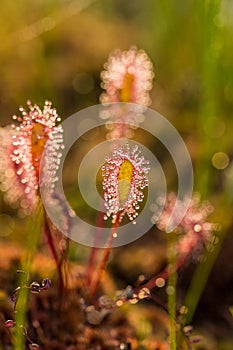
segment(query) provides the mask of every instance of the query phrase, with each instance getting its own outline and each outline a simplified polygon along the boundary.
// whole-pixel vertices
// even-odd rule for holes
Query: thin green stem
[[[220,242],[215,248],[216,249],[212,252],[207,252],[205,256],[205,261],[199,265],[197,267],[192,280],[184,303],[187,308],[188,312],[184,320],[184,325],[187,324],[187,326],[191,322],[199,301],[208,279],[210,273],[217,256],[221,247],[221,245],[224,236],[219,236]]]
[[[182,322],[182,327],[191,323],[200,299],[210,274],[220,250],[223,242],[232,224],[231,214],[232,212],[231,206],[228,207],[227,204],[226,195],[221,196],[223,197],[219,197],[219,207],[218,212],[216,218],[217,222],[221,222],[222,228],[220,232],[215,234],[218,239],[218,243],[214,245],[214,250],[206,251],[203,262],[199,263],[196,269],[184,301],[184,304],[187,309],[187,314],[184,315]]]
[[[40,202],[34,214],[28,219],[28,224],[26,250],[25,256],[22,262],[22,266],[21,270],[25,272],[25,273],[20,274],[19,282],[19,286],[25,285],[26,276],[30,275],[32,263],[36,250],[40,236],[41,232],[42,220],[42,210]],[[23,332],[23,327],[25,327],[26,319],[29,290],[28,288],[22,288],[19,293],[17,299],[17,303],[15,311],[15,320],[16,324],[14,342],[14,350],[21,350],[25,348],[25,338]]]
[[[175,235],[174,233],[170,233],[167,237],[168,237],[167,241],[168,245],[168,284],[167,288],[168,300],[168,310],[169,314],[170,332],[170,348],[171,350],[175,350],[177,349],[176,344],[176,295],[177,273],[177,264],[176,259],[177,255],[176,250],[176,244]]]
[[[198,173],[196,177],[196,189],[201,192],[203,197],[208,197],[209,194],[213,185],[212,169],[210,160],[212,156],[216,151],[216,144],[211,137],[206,134],[206,130],[213,130],[217,128],[217,117],[221,112],[221,108],[218,104],[218,99],[216,98],[218,89],[218,66],[220,57],[219,50],[216,50],[216,46],[220,40],[222,35],[219,27],[215,25],[215,19],[219,14],[221,6],[221,0],[206,1],[198,0],[196,3],[197,8],[196,9],[198,15],[200,28],[203,34],[200,41],[200,61],[199,61],[202,85],[201,102],[197,119],[199,124],[198,126],[200,142],[199,143],[200,147],[199,148],[196,168]]]

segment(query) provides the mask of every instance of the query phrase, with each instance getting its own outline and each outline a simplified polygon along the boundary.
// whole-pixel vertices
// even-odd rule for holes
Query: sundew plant
[[[102,254],[96,246],[92,248],[87,270],[82,276],[83,284],[78,287],[74,281],[69,281],[73,265],[69,260],[69,239],[62,236],[43,208],[44,203],[40,200],[39,183],[42,155],[44,159],[43,167],[45,175],[42,180],[46,182],[47,200],[52,200],[54,183],[57,179],[56,175],[63,147],[63,130],[61,125],[57,124],[61,121],[51,103],[46,101],[43,110],[28,102],[29,111],[20,108],[21,116],[12,116],[18,124],[3,128],[1,132],[1,187],[6,201],[13,206],[17,205],[20,215],[26,215],[38,222],[36,229],[44,233],[47,245],[51,252],[57,267],[58,279],[45,277],[42,282],[31,282],[31,266],[41,238],[36,234],[28,239],[34,242],[28,250],[26,260],[17,268],[23,277],[19,279],[19,285],[11,294],[13,318],[5,321],[5,327],[9,330],[7,343],[18,349],[28,345],[29,349],[50,347],[48,338],[46,345],[37,333],[35,342],[29,334],[30,329],[37,320],[31,321],[27,318],[31,302],[30,294],[45,294],[52,284],[58,284],[57,297],[62,311],[64,302],[69,296],[70,289],[76,293],[75,306],[82,331],[76,335],[83,338],[81,347],[80,340],[76,342],[76,348],[87,348],[91,347],[90,340],[86,335],[87,330],[98,333],[98,328],[108,324],[107,319],[126,303],[134,304],[143,299],[153,301],[164,309],[168,317],[167,334],[162,341],[164,347],[169,349],[190,348],[200,340],[185,331],[190,307],[176,297],[177,275],[186,263],[203,255],[207,248],[213,249],[217,238],[216,233],[219,226],[208,221],[208,217],[213,211],[212,206],[195,197],[191,201],[186,198],[179,199],[172,193],[168,194],[162,211],[156,218],[156,209],[152,219],[167,238],[167,264],[162,272],[139,284],[131,285],[121,292],[113,291],[108,295],[102,295],[104,286],[103,276],[106,272],[113,241],[118,236],[118,228],[124,218],[137,226],[137,218],[140,214],[140,203],[146,200],[145,189],[150,185],[148,177],[150,165],[137,145],[132,147],[124,140],[131,127],[129,113],[116,108],[109,102],[133,102],[145,107],[150,102],[149,91],[152,86],[153,71],[151,63],[144,51],[132,48],[127,51],[117,51],[111,55],[102,75],[104,92],[101,96],[101,100],[106,103],[112,124],[110,137],[114,140],[112,153],[103,159],[102,172],[102,190],[105,208],[104,220],[111,220],[113,226],[109,230],[109,236]],[[172,232],[166,233],[167,226],[177,201],[180,210],[186,205],[184,217]],[[115,341],[116,347],[133,347],[133,342],[126,332],[123,339],[113,336],[100,340],[105,348],[108,342]],[[165,289],[168,301],[159,301],[156,289]],[[157,198],[154,202],[162,203],[161,198]],[[139,111],[135,109],[134,115],[135,119]],[[134,342],[140,341],[135,334]],[[145,111],[141,107],[140,116]],[[71,229],[68,222],[67,232]],[[112,324],[112,330],[116,325]]]
[[[229,111],[233,100],[232,85],[226,84],[224,92],[216,88],[217,70],[224,70],[220,64],[222,32],[226,25],[226,2],[198,2],[191,8],[196,11],[190,20],[194,25],[199,22],[204,34],[199,48],[203,59],[200,70],[203,74],[202,84],[188,73],[187,62],[180,63],[174,50],[174,58],[168,48],[173,43],[164,33],[179,30],[185,40],[185,31],[181,23],[192,1],[186,4],[175,21],[172,13],[180,8],[173,0],[160,5],[149,0],[137,21],[144,21],[146,16],[151,31],[156,24],[150,18],[153,11],[158,11],[158,32],[156,40],[164,40],[166,64],[162,64],[159,47],[148,47],[146,28],[142,28],[146,44],[128,45],[127,33],[115,47],[102,41],[106,55],[95,56],[97,41],[92,43],[93,56],[88,65],[92,67],[99,60],[98,74],[93,78],[88,70],[77,74],[71,84],[82,102],[77,111],[72,108],[72,98],[67,94],[48,93],[41,88],[25,102],[20,94],[12,109],[10,122],[0,122],[0,190],[1,194],[0,231],[0,350],[46,349],[50,350],[227,350],[233,347],[232,329],[233,319],[232,280],[228,275],[232,265],[229,251],[232,241],[229,237],[232,225],[232,170],[228,139],[220,148],[220,139],[226,128],[218,119],[217,96],[223,93],[227,96]],[[33,41],[56,28],[63,20],[77,15],[97,1],[88,1],[77,8],[71,0],[64,18],[64,8],[52,19],[49,15],[20,34],[18,40]],[[59,85],[60,71],[67,72],[74,59],[69,54],[70,45],[74,45],[71,34],[65,46],[62,35],[60,49],[67,52],[67,64],[62,69],[58,59],[51,63],[58,72],[56,77],[50,72],[41,77],[49,86],[51,78]],[[128,26],[135,32],[130,21],[131,5],[126,5],[116,22],[123,31],[124,15]],[[172,86],[172,68],[170,63],[173,59],[174,69],[185,82],[178,100],[179,88]],[[77,50],[85,67],[90,45],[83,42],[82,50]],[[93,14],[84,14],[82,26],[96,11],[93,4]],[[162,81],[164,74],[171,79],[170,87]],[[104,1],[102,5],[111,16],[112,9]],[[166,98],[166,89],[174,92],[170,100]],[[107,27],[111,32],[111,24],[107,21],[98,28]],[[41,49],[49,57],[50,53],[41,42]],[[91,97],[95,89],[97,98],[94,102]],[[17,103],[22,105],[16,114]],[[183,110],[181,123],[178,115]],[[22,57],[26,53],[22,47]]]

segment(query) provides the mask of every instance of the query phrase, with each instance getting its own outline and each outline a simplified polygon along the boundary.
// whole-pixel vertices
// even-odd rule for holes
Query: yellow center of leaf
[[[133,175],[134,167],[130,161],[129,160],[125,160],[121,165],[119,170],[118,179],[118,192],[120,205],[123,206],[127,200],[131,185],[131,183]]]
[[[34,166],[37,176],[39,176],[39,171],[40,163],[44,149],[46,141],[47,141],[47,136],[45,131],[45,127],[41,124],[40,123],[36,123],[33,127],[31,133],[31,149],[33,166]]]
[[[132,88],[134,81],[135,78],[133,74],[127,73],[125,75],[122,89],[120,91],[120,101],[123,102],[130,102],[131,98],[132,90]]]

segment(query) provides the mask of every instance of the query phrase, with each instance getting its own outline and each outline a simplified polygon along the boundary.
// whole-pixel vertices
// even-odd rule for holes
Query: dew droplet
[[[155,284],[156,282],[156,286],[160,288],[164,287],[165,283],[165,280],[164,279],[159,277],[158,279],[157,277]]]

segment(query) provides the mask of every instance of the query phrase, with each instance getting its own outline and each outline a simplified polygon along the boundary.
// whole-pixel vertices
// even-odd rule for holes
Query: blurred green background
[[[0,80],[0,116],[1,126],[11,123],[11,116],[17,113],[20,105],[25,106],[28,99],[42,107],[45,99],[52,100],[60,116],[64,119],[85,107],[98,103],[101,91],[100,84],[100,73],[111,51],[116,48],[127,49],[134,44],[146,51],[154,64],[155,76],[151,107],[159,112],[172,122],[183,137],[193,160],[195,180],[195,189],[201,193],[203,198],[209,198],[217,208],[216,220],[220,221],[228,235],[209,288],[215,287],[219,288],[217,295],[233,294],[232,233],[233,169],[233,117],[233,0],[188,0],[184,1],[168,0],[134,0],[130,1],[118,0],[41,0],[12,2],[7,0],[2,0],[0,14]],[[13,241],[16,236],[7,237],[2,228],[11,227],[12,221],[5,214],[1,218],[2,242],[9,238]],[[150,247],[150,241],[147,236],[143,242],[146,252]],[[131,272],[126,269],[118,267],[123,275]],[[131,247],[132,251],[139,246],[140,242]],[[135,262],[129,265],[136,269]],[[9,209],[3,206],[4,213]],[[220,274],[222,279],[215,281]],[[233,303],[232,297],[227,303]],[[149,267],[147,272],[154,272]],[[221,289],[223,284],[225,292]]]

